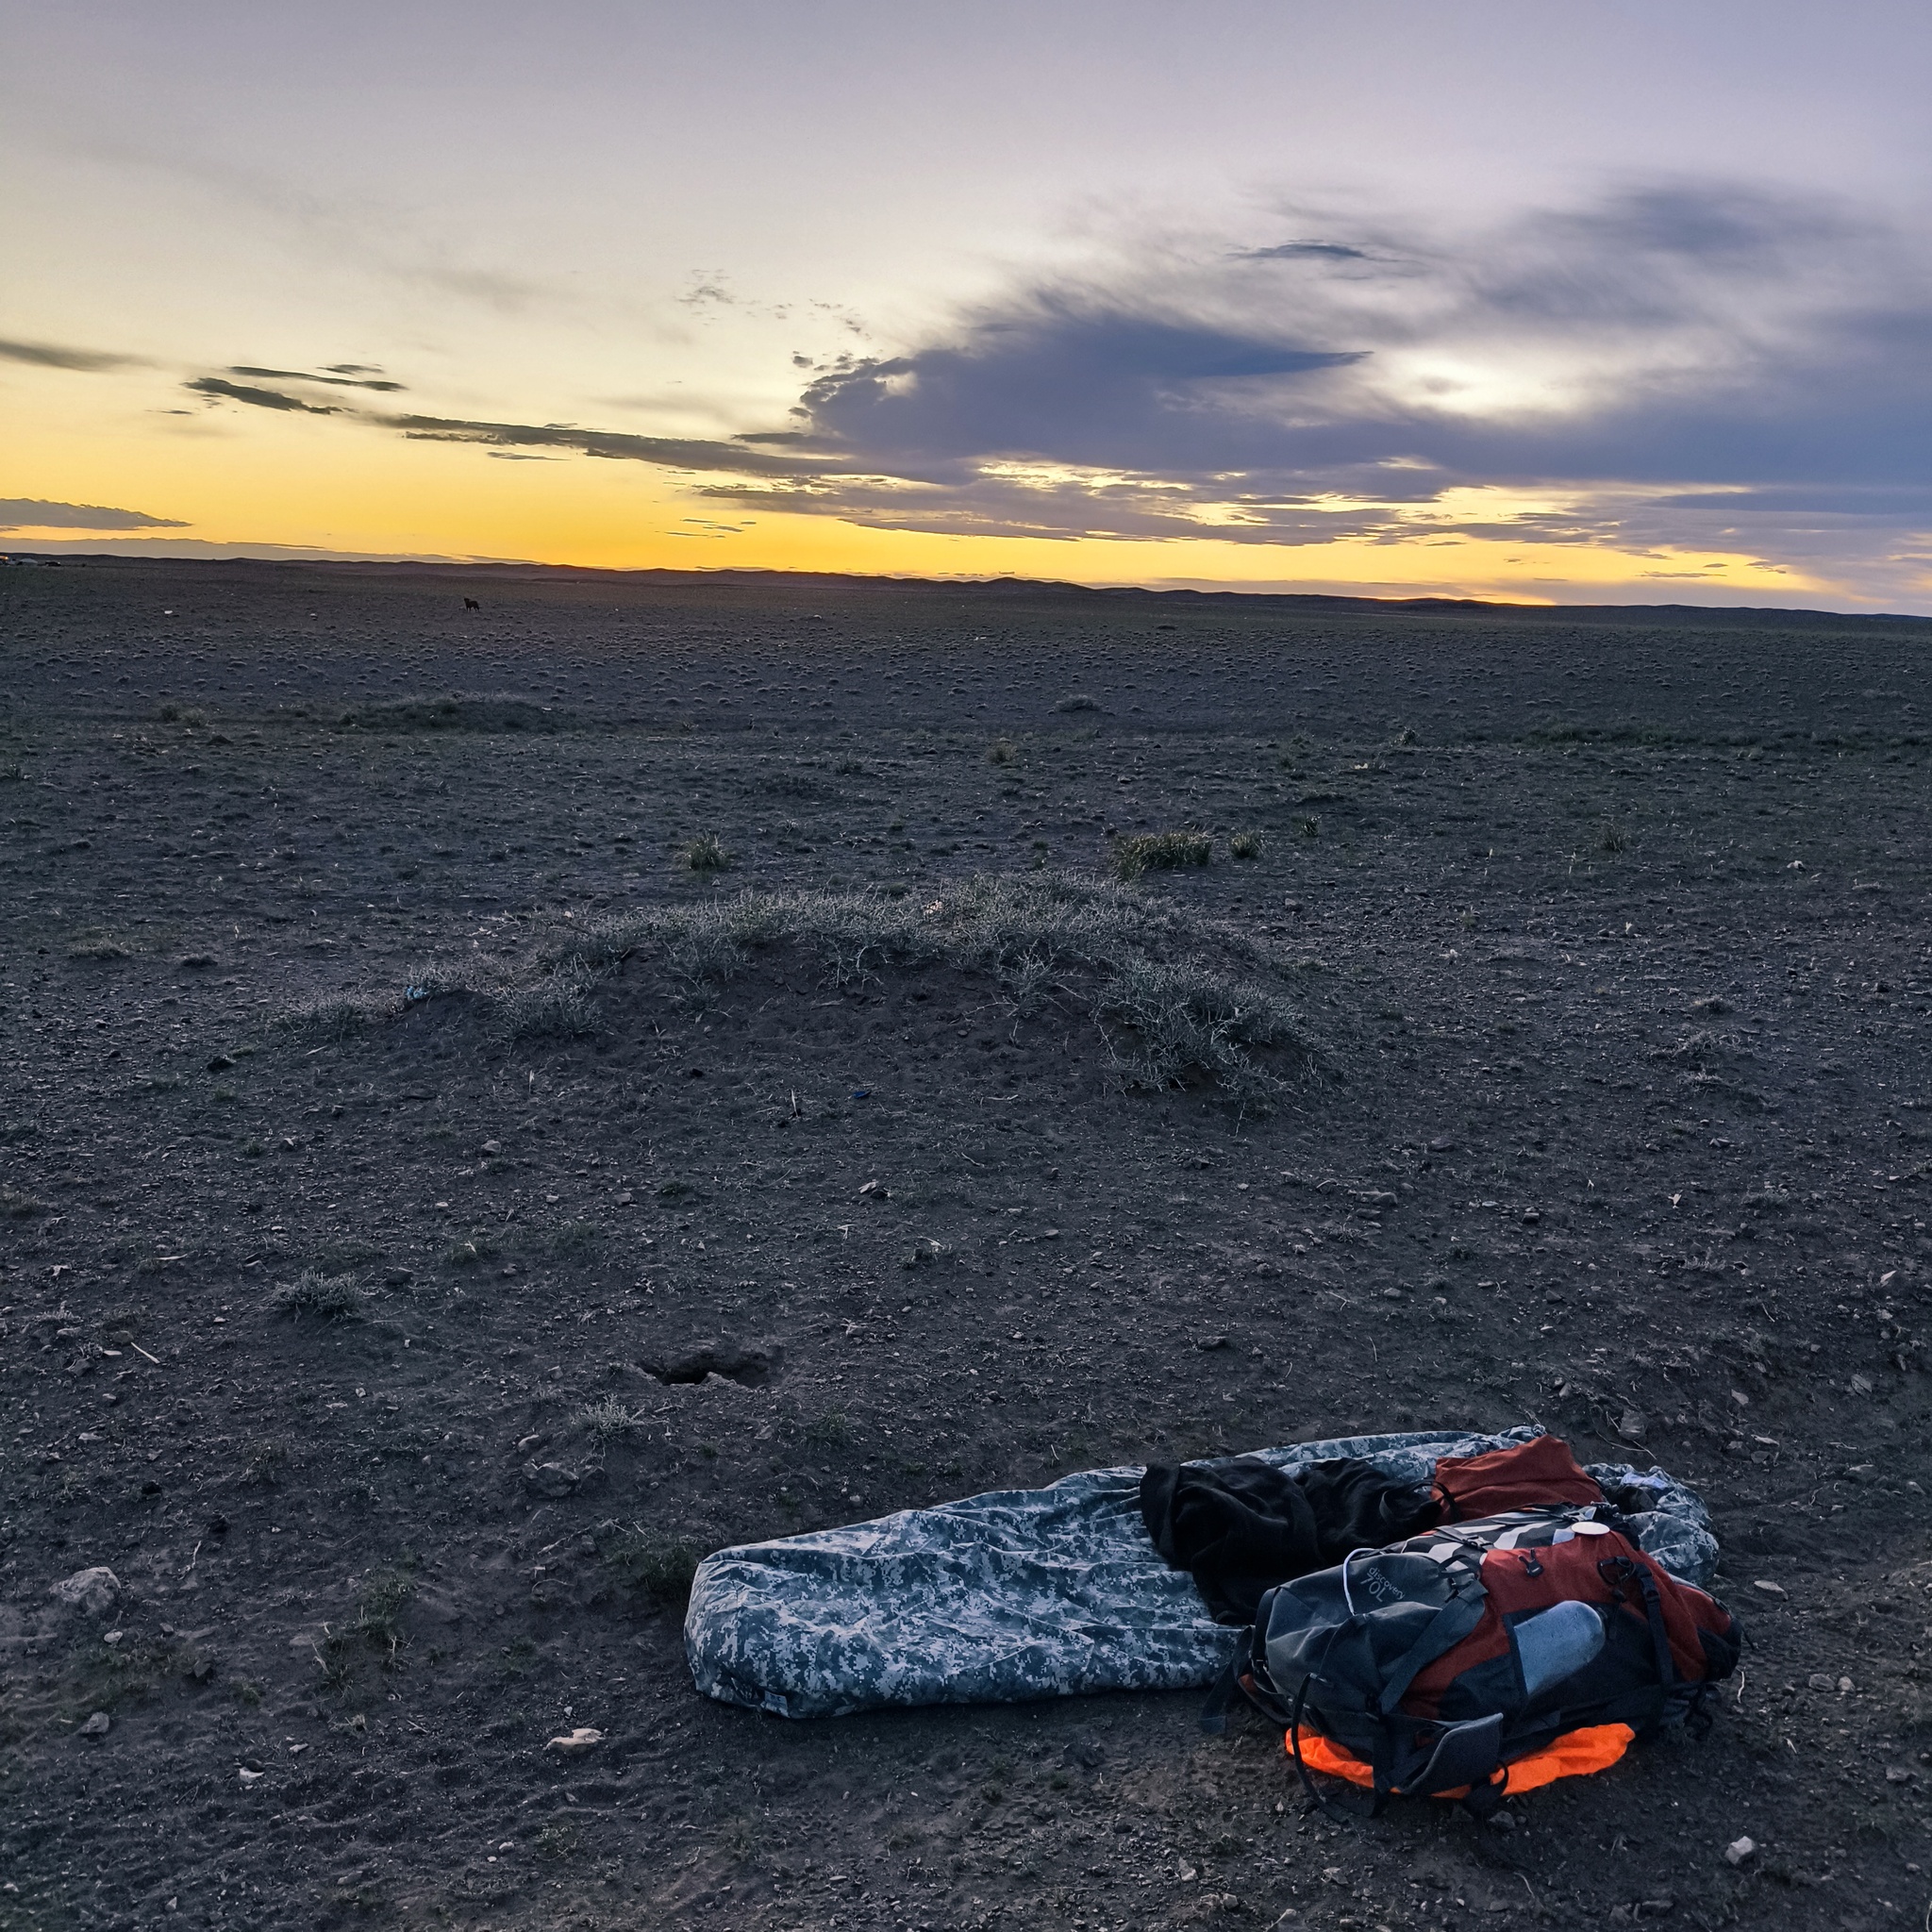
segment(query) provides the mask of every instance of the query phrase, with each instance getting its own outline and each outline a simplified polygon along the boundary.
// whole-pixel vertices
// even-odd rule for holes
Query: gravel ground
[[[5,1068],[0,1114],[0,1926],[980,1927],[1723,1925],[1907,1927],[1927,1913],[1927,1244],[1926,623],[1668,611],[1543,613],[908,585],[107,562],[0,572]],[[1345,1826],[1302,1819],[1278,1740],[1257,1724],[1206,1739],[1191,1697],[1124,1696],[784,1724],[696,1699],[679,1642],[681,1584],[702,1551],[1074,1471],[1375,1428],[1527,1421],[1563,1433],[1583,1459],[1655,1459],[1704,1490],[1726,1552],[1716,1587],[1752,1637],[1714,1732],[1525,1798],[1488,1829],[1425,1805]],[[1193,988],[1258,990],[1280,1023],[1225,1081],[1198,1058],[1150,1087],[1150,1035],[1077,959],[1025,981],[958,951],[841,958],[799,904],[916,923],[1018,883],[1139,920]],[[663,939],[680,912],[811,891],[731,973],[698,972]],[[1108,882],[1123,839],[1204,832],[1209,861]],[[643,938],[598,977],[570,969],[617,920]]]

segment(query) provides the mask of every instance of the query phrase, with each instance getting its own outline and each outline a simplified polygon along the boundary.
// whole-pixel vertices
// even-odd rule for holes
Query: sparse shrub
[[[623,1588],[641,1594],[658,1607],[678,1607],[687,1600],[700,1557],[696,1547],[685,1539],[667,1536],[634,1524],[613,1535],[599,1547],[600,1557]]]
[[[14,1219],[27,1219],[44,1211],[44,1204],[31,1193],[10,1187],[0,1187],[0,1211]]]
[[[469,1267],[480,1265],[498,1257],[501,1251],[496,1242],[485,1232],[479,1230],[452,1243],[445,1253],[445,1262],[452,1267]]]
[[[0,783],[16,783],[23,782],[25,778],[25,770],[23,764],[16,760],[0,762]]]
[[[586,965],[575,960],[558,961],[548,976],[532,987],[514,991],[501,998],[501,1013],[508,1031],[513,1040],[580,1037],[595,1031],[596,1020],[588,995],[596,976]]]
[[[997,767],[1009,766],[1015,762],[1017,755],[1015,748],[1008,738],[995,739],[989,746],[986,755],[988,761]]]
[[[360,1594],[353,1629],[375,1647],[387,1647],[392,1655],[400,1640],[399,1619],[403,1609],[416,1593],[417,1585],[406,1568],[394,1568],[376,1573],[367,1580]]]
[[[272,1487],[278,1481],[280,1468],[287,1460],[287,1449],[280,1441],[267,1441],[254,1446],[240,1480],[243,1486]]]
[[[722,872],[734,864],[733,856],[714,834],[702,834],[691,840],[681,848],[678,856],[683,865],[691,872],[703,874]]]
[[[1229,840],[1229,852],[1234,858],[1241,860],[1257,859],[1261,856],[1265,842],[1263,835],[1257,831],[1248,830],[1235,833]]]
[[[843,1410],[828,1410],[814,1418],[806,1427],[807,1439],[826,1447],[844,1446],[851,1439],[851,1431],[847,1417]]]
[[[1405,725],[1396,732],[1393,742],[1399,747],[1413,747],[1420,743],[1420,734],[1411,726]]]
[[[402,1009],[403,1001],[345,994],[329,994],[304,1001],[279,1017],[279,1025],[326,1041],[341,1040]],[[184,968],[192,961],[183,960]]]
[[[1098,711],[1102,708],[1097,699],[1087,693],[1073,693],[1058,701],[1054,708],[1057,712],[1066,714]]]
[[[1284,1006],[1260,988],[1233,984],[1194,965],[1141,960],[1124,964],[1103,989],[1098,1004],[1104,1032],[1109,1021],[1117,1030],[1108,1035],[1108,1045],[1131,1085],[1162,1089],[1196,1077],[1224,1087],[1245,1102],[1259,1101],[1272,1084],[1252,1059],[1249,1049],[1295,1041],[1296,1023]]]
[[[531,1841],[533,1849],[539,1857],[550,1862],[559,1862],[569,1857],[576,1849],[579,1840],[579,1828],[573,1820],[561,1819],[545,1824],[534,1835]]]
[[[1625,850],[1628,842],[1626,835],[1621,826],[1614,822],[1607,822],[1600,829],[1596,843],[1599,851],[1606,854],[1618,854]]]
[[[310,1269],[275,1291],[273,1305],[278,1313],[293,1318],[309,1313],[325,1320],[339,1321],[353,1316],[360,1309],[362,1300],[355,1276],[347,1274],[325,1276]]]
[[[1208,865],[1211,857],[1211,839],[1208,834],[1187,831],[1174,831],[1132,836],[1116,841],[1108,862],[1117,878],[1131,880],[1149,870],[1167,870]]]
[[[1314,840],[1320,835],[1320,820],[1318,816],[1305,815],[1295,819],[1295,828],[1298,835],[1304,839]]]
[[[111,961],[131,958],[131,948],[111,935],[96,933],[79,936],[71,942],[67,950],[67,958],[77,960]]]
[[[571,1424],[604,1441],[625,1434],[642,1424],[643,1418],[626,1407],[619,1397],[609,1396],[596,1403],[584,1405],[574,1411],[570,1418]]]
[[[586,1221],[574,1221],[561,1225],[551,1235],[549,1244],[553,1257],[558,1259],[584,1259],[595,1254],[603,1241],[603,1230],[599,1224]]]

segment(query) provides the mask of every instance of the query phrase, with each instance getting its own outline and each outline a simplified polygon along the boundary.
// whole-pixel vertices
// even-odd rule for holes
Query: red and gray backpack
[[[1218,1731],[1238,1690],[1286,1729],[1289,1749],[1312,1804],[1323,1804],[1308,1775],[1311,1770],[1348,1779],[1373,1791],[1377,1815],[1393,1794],[1454,1798],[1483,1817],[1512,1792],[1613,1763],[1638,1736],[1688,1722],[1698,1736],[1709,1728],[1708,1689],[1735,1668],[1742,1632],[1714,1598],[1666,1573],[1642,1553],[1606,1504],[1580,1504],[1502,1512],[1424,1532],[1382,1549],[1357,1551],[1339,1566],[1286,1583],[1263,1595],[1256,1624],[1203,1722]]]

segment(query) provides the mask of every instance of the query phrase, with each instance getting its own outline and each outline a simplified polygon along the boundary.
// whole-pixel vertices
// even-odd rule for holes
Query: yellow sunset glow
[[[1101,585],[1190,583],[1549,600],[1565,594],[1639,591],[1672,602],[1701,587],[1779,596],[1836,591],[1837,586],[1740,553],[1690,549],[1642,550],[1591,541],[1518,541],[1436,527],[1451,521],[1502,525],[1518,516],[1579,510],[1577,492],[1461,488],[1425,504],[1385,505],[1329,498],[1311,511],[1386,513],[1391,533],[1292,544],[1233,541],[1212,533],[1219,506],[1203,506],[1202,535],[1168,539],[1019,536],[875,527],[786,508],[782,491],[755,508],[703,495],[703,481],[642,462],[595,459],[569,452],[495,456],[475,445],[408,440],[379,425],[254,410],[169,414],[152,408],[153,380],[131,373],[79,383],[56,377],[11,380],[13,432],[0,459],[0,494],[124,506],[186,525],[151,535],[211,544],[270,544],[358,554],[508,559],[601,568],[740,568],[930,575],[1021,575]],[[30,548],[35,537],[97,549],[142,547],[142,533],[92,542],[70,528],[18,529],[0,543]],[[1011,465],[1014,481],[1062,481],[1048,466]],[[1105,495],[1114,477],[1083,478]]]

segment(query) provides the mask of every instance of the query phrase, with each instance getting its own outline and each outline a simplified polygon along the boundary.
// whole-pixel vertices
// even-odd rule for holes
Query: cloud
[[[1031,534],[1198,537],[1295,545],[1348,535],[1392,541],[1447,530],[1529,542],[1713,543],[1767,557],[1884,560],[1901,532],[1932,526],[1924,480],[1932,433],[1932,249],[1924,233],[1842,203],[1722,182],[1645,183],[1457,237],[1384,215],[1327,239],[1240,248],[1220,236],[1127,238],[1110,273],[1033,278],[891,358],[847,358],[806,383],[797,414],[821,461],[812,475],[712,491],[899,527]],[[1256,275],[1261,262],[1342,266],[1344,275]]]
[[[1282,260],[1369,261],[1373,258],[1365,249],[1346,244],[1319,242],[1291,242],[1263,247],[1230,250],[1233,258],[1253,261]]]
[[[312,383],[386,392],[400,392],[407,387],[400,382],[377,377],[375,372],[365,371],[355,365],[331,365],[331,373],[315,374],[241,365],[230,368],[230,375]]]
[[[413,415],[365,417],[413,440],[480,444],[494,451],[529,448],[560,450],[606,459],[640,461],[690,473],[800,479],[816,475],[824,466],[814,458],[774,456],[742,441],[663,438],[566,425],[535,425]]]
[[[791,425],[718,437],[662,437],[591,426],[389,413],[341,392],[372,372],[346,363],[331,403],[231,378],[297,385],[321,378],[250,367],[189,384],[204,399],[320,415],[414,440],[475,445],[501,459],[571,456],[658,465],[712,504],[832,516],[875,526],[963,535],[1220,541],[1287,547],[1462,538],[1653,554],[1657,571],[1704,567],[1690,551],[1745,558],[1896,603],[1932,591],[1932,235],[1843,202],[1731,182],[1642,182],[1460,234],[1384,211],[1365,219],[1295,218],[1291,241],[1249,244],[1226,233],[1124,235],[1103,268],[1031,275],[890,355],[853,354],[805,367]]]
[[[225,400],[272,410],[325,416],[344,413],[336,407],[310,404],[279,391],[235,383],[218,375],[192,378],[183,385],[190,391],[215,401]]]
[[[0,340],[0,358],[35,366],[81,373],[105,373],[125,368],[143,366],[142,358],[125,355],[92,351],[60,345]]]
[[[157,517],[135,510],[31,499],[0,499],[0,530],[67,528],[108,532],[122,532],[147,529],[176,529],[190,527],[185,522]]]

